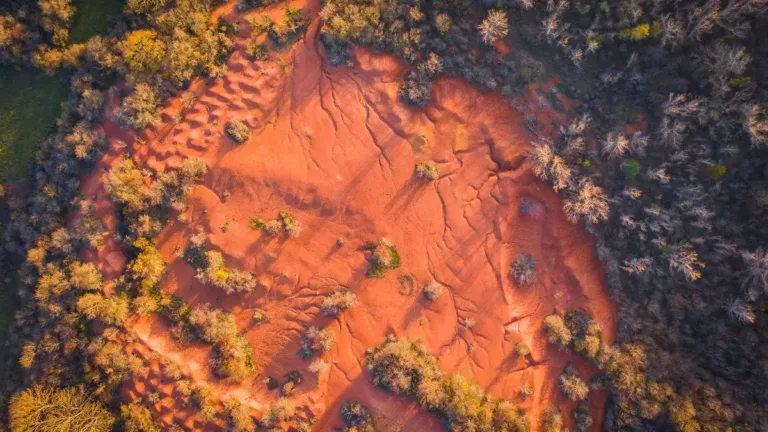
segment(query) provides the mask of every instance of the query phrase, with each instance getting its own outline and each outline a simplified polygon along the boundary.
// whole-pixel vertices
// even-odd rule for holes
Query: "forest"
[[[768,72],[768,0],[616,0],[327,0],[322,3],[320,37],[327,61],[333,68],[353,65],[352,45],[395,55],[408,68],[399,86],[399,102],[418,108],[430,104],[434,82],[441,77],[459,77],[514,104],[527,86],[545,75],[557,75],[562,82],[540,99],[557,107],[560,97],[579,102],[567,112],[567,124],[545,125],[519,105],[525,128],[536,137],[526,158],[538,176],[561,195],[566,216],[592,233],[618,317],[617,341],[611,346],[601,343],[599,326],[578,310],[552,314],[544,321],[548,342],[583,356],[602,373],[587,384],[567,368],[557,383],[570,400],[580,401],[589,389],[607,389],[609,396],[603,430],[752,431],[768,430],[768,229],[763,224],[768,214]],[[106,137],[97,128],[108,104],[114,103],[120,126],[137,131],[159,123],[162,102],[182,94],[196,77],[223,77],[236,33],[234,23],[211,19],[219,0],[127,0],[120,17],[104,36],[69,38],[77,3],[66,0],[17,1],[0,5],[0,63],[66,75],[71,90],[53,132],[37,144],[25,192],[0,190],[8,217],[0,221],[5,234],[0,260],[5,281],[20,280],[8,349],[12,358],[2,368],[0,427],[16,431],[161,431],[145,406],[119,400],[116,390],[127,376],[145,367],[141,358],[125,353],[126,337],[119,329],[130,315],[163,314],[179,340],[198,340],[215,347],[212,367],[217,377],[237,381],[254,374],[251,347],[228,313],[215,305],[190,306],[159,287],[168,266],[155,246],[154,239],[208,170],[204,162],[189,157],[180,168],[154,176],[128,159],[108,175],[109,195],[120,210],[120,240],[129,265],[106,294],[100,271],[80,258],[79,251],[102,244],[104,229],[80,200],[80,176],[91,171],[106,147]],[[529,430],[531,422],[550,432],[565,430],[561,416],[572,416],[575,430],[588,430],[595,419],[549,409],[541,419],[527,419],[511,402],[491,399],[461,375],[445,375],[419,344],[389,338],[367,352],[366,367],[375,385],[412,399],[454,431]],[[253,275],[225,266],[221,252],[206,247],[205,234],[196,234],[183,254],[201,282],[232,293],[253,291]],[[295,417],[295,430],[312,430],[286,398],[279,399],[257,423],[232,400],[221,409],[234,431],[275,426]],[[306,16],[295,10],[282,22],[266,24],[264,29],[274,44],[288,44],[307,30]],[[373,245],[369,277],[378,278],[401,264],[396,247],[383,238]],[[252,227],[277,236],[298,236],[302,225],[287,211],[272,222],[254,217]],[[340,411],[348,430],[377,430],[368,407],[349,402]],[[205,389],[180,380],[181,390],[206,417],[219,416]],[[322,313],[332,317],[355,305],[355,295],[340,289],[322,302]],[[303,336],[302,349],[308,358],[335,343],[324,331],[311,328]],[[532,279],[533,258],[521,255],[511,272],[521,286]],[[250,140],[251,132],[244,124],[227,123],[226,133],[237,144]],[[416,166],[416,176],[428,182],[440,176],[432,161]],[[242,11],[271,6],[274,1],[241,0],[236,7]],[[424,297],[434,302],[444,288],[437,284],[424,287]],[[77,211],[85,216],[73,227],[66,218]],[[267,48],[256,44],[250,48],[255,58]],[[500,56],[500,44],[517,48]],[[289,390],[300,378],[286,380]]]

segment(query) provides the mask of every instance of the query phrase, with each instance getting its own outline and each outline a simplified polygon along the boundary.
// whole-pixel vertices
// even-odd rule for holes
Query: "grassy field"
[[[28,167],[36,148],[38,142],[54,130],[56,121],[61,111],[61,103],[68,97],[68,84],[60,77],[47,76],[34,69],[28,68],[17,69],[10,66],[1,66],[0,71],[0,183],[26,178]]]
[[[108,33],[109,27],[109,18],[121,15],[124,4],[124,0],[80,0],[73,2],[76,10],[70,34],[70,41],[73,43],[84,43],[91,37],[95,35],[103,35]]]
[[[24,179],[38,142],[54,130],[55,122],[61,111],[61,103],[68,97],[68,86],[64,77],[48,77],[31,68],[16,68],[9,66],[0,66],[0,184],[10,181]],[[76,10],[70,36],[72,44],[86,42],[92,35],[108,33],[109,28],[109,16],[120,16],[125,0],[80,0],[74,2]]]

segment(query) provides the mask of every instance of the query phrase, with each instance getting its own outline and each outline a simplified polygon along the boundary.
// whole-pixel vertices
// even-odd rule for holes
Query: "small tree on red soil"
[[[225,132],[231,139],[237,143],[241,144],[250,139],[251,135],[251,131],[243,122],[235,120],[228,122],[225,126]]]
[[[356,298],[355,294],[345,289],[340,289],[325,297],[322,302],[320,308],[325,315],[334,316],[352,307],[356,302]]]
[[[514,281],[520,286],[528,285],[535,277],[535,268],[536,264],[535,260],[531,255],[525,254],[520,254],[510,268],[510,274]]]

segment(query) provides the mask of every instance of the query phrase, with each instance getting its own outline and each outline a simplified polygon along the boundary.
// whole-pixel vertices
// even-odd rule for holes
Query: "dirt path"
[[[460,79],[440,79],[435,86],[432,103],[424,109],[407,108],[397,97],[398,84],[405,69],[392,57],[355,50],[353,69],[326,65],[318,38],[319,21],[315,18],[304,38],[266,63],[246,60],[241,39],[224,78],[197,83],[198,100],[175,125],[172,120],[181,110],[181,101],[172,99],[164,109],[164,123],[141,134],[148,140],[143,144],[111,122],[105,126],[112,148],[93,175],[85,179],[83,190],[109,228],[114,230],[116,217],[103,185],[104,171],[125,153],[157,172],[179,165],[184,157],[197,156],[209,163],[209,173],[192,194],[186,224],[173,220],[158,237],[159,249],[171,264],[163,289],[185,298],[190,304],[217,303],[232,313],[251,344],[260,375],[239,385],[218,382],[213,386],[220,398],[239,397],[259,414],[277,395],[262,384],[265,376],[281,377],[293,368],[306,375],[295,396],[319,419],[314,430],[324,431],[339,423],[339,408],[344,401],[357,398],[372,408],[384,430],[443,430],[438,420],[405,401],[372,387],[362,365],[365,348],[382,343],[386,334],[423,340],[445,371],[465,374],[495,396],[519,402],[536,425],[543,409],[553,403],[561,407],[569,424],[571,404],[560,393],[556,381],[568,361],[574,361],[584,380],[597,371],[586,360],[548,345],[542,334],[542,319],[553,311],[577,306],[592,314],[603,328],[604,342],[611,343],[615,333],[615,305],[609,300],[591,237],[565,219],[558,196],[534,176],[524,157],[532,137],[522,125],[522,115],[496,95],[484,94]],[[228,295],[195,279],[193,270],[175,255],[197,228],[208,233],[211,247],[223,252],[227,266],[255,272],[260,285],[252,294]],[[211,379],[204,369],[209,352],[204,346],[177,347],[159,318],[132,321],[128,328],[140,338],[134,349],[156,351],[183,362],[183,372],[199,382]],[[328,328],[338,335],[336,345],[322,357],[333,363],[331,369],[315,377],[297,353],[305,325]],[[364,277],[369,264],[363,246],[382,237],[392,240],[402,256],[402,266],[379,280]],[[273,219],[281,209],[291,211],[304,226],[298,238],[279,240],[247,227],[250,216]],[[324,296],[342,286],[357,294],[358,304],[336,319],[323,316],[317,307]],[[533,284],[518,289],[508,276],[510,263],[521,253],[531,254],[538,264]],[[88,256],[114,277],[125,263],[116,242],[111,242]],[[161,419],[199,430],[203,427],[191,410],[167,408],[157,410]],[[234,118],[251,126],[254,138],[237,146],[223,134],[224,124]],[[415,162],[428,159],[438,162],[441,177],[432,183],[413,178]],[[424,302],[420,288],[436,280],[448,289],[435,303]],[[600,429],[605,394],[590,392],[596,431]],[[131,399],[153,383],[145,377],[127,386],[123,393]],[[522,340],[533,349],[529,361],[514,356],[513,346]],[[519,209],[523,198],[539,205],[537,216],[521,216]],[[255,308],[265,310],[272,321],[255,327],[250,320]],[[531,383],[535,393],[524,402],[519,394],[522,383]],[[308,11],[315,17],[318,5],[311,3]],[[335,244],[340,236],[347,240],[342,248]]]

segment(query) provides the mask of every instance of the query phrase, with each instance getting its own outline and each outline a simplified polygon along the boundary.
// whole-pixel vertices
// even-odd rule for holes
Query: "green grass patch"
[[[60,76],[52,77],[45,75],[34,69],[3,66],[0,70],[0,183],[25,178],[31,160],[37,147],[37,143],[55,130],[56,120],[61,112],[61,103],[68,97],[69,91],[67,83]]]
[[[124,5],[124,0],[82,0],[73,2],[76,9],[70,33],[70,42],[75,44],[84,43],[93,36],[107,34],[109,30],[109,18],[121,16]]]

